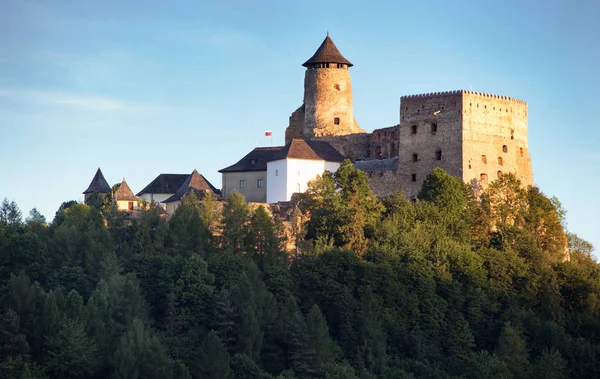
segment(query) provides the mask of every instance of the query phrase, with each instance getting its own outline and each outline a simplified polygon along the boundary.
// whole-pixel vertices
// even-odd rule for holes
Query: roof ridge
[[[110,192],[111,188],[105,178],[99,166],[93,178],[88,187],[82,194],[93,193],[103,193]]]
[[[310,65],[317,63],[336,63],[345,64],[349,67],[353,67],[353,64],[343,56],[335,44],[330,37],[328,33],[324,40],[312,57],[307,60],[302,66],[307,67]]]
[[[124,178],[119,187],[115,192],[114,196],[117,201],[120,200],[137,200],[137,199],[130,187],[128,185],[125,179]]]

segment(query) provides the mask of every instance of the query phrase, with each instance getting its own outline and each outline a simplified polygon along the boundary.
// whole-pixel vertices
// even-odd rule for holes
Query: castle
[[[189,175],[161,174],[137,195],[149,202],[160,203],[168,214],[172,214],[185,194],[193,192],[202,197],[209,192],[225,198],[232,190],[241,193],[249,202],[274,203],[290,201],[294,193],[306,191],[309,182],[325,171],[335,171],[344,158],[352,159],[356,168],[368,173],[370,187],[376,195],[385,196],[401,191],[408,199],[415,200],[425,177],[437,166],[479,189],[506,173],[514,173],[524,185],[533,185],[533,176],[528,146],[527,115],[527,102],[509,97],[462,90],[405,96],[401,97],[398,124],[368,133],[360,128],[354,117],[351,81],[349,69],[354,65],[343,56],[328,35],[310,59],[303,63],[305,70],[303,104],[291,114],[285,134],[285,146],[255,148],[236,163],[220,170],[222,177],[222,193],[196,171]],[[107,192],[110,188],[99,170],[84,194],[101,193]],[[119,206],[130,210],[136,206],[133,202],[136,198],[123,180],[122,187],[129,191],[116,200]]]
[[[400,190],[410,199],[415,199],[424,179],[434,167],[439,167],[469,183],[477,183],[484,187],[504,173],[513,172],[525,186],[533,184],[533,176],[528,146],[527,115],[527,102],[509,97],[463,90],[405,96],[401,97],[398,124],[366,133],[358,125],[354,118],[351,82],[349,69],[354,65],[343,56],[328,35],[311,58],[305,62],[304,103],[289,117],[289,125],[285,132],[286,144],[294,138],[327,141],[343,155],[355,161],[355,166],[368,173],[370,185],[375,193],[383,197]]]

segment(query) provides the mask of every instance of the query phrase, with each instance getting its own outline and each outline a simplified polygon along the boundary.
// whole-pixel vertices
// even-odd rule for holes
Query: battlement
[[[440,97],[449,97],[466,94],[495,99],[512,101],[523,105],[527,105],[527,102],[519,99],[507,96],[501,95],[491,94],[480,92],[468,90],[452,90],[454,91],[435,92],[431,93],[417,94],[401,96],[401,100],[407,100],[420,99]]]

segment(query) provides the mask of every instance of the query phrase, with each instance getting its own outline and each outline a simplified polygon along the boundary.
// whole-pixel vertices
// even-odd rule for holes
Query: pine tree
[[[514,377],[515,378],[527,378],[529,373],[529,363],[527,346],[521,331],[515,328],[510,323],[506,323],[502,330],[498,342],[495,353],[506,365]]]
[[[115,377],[119,379],[139,378],[150,379],[163,379],[172,378],[174,370],[174,365],[179,365],[178,369],[179,375],[186,376],[185,371],[179,364],[172,361],[168,355],[168,353],[157,336],[139,319],[134,319],[126,334],[121,337],[113,358],[114,364]]]
[[[175,285],[174,291],[179,307],[179,323],[184,330],[200,328],[200,330],[207,327],[207,323],[210,316],[210,310],[208,307],[214,288],[213,284],[214,278],[207,270],[207,263],[199,256],[194,253],[186,262],[183,268],[181,275]]]
[[[84,327],[80,322],[69,319],[63,319],[61,325],[60,331],[54,336],[49,338],[46,343],[44,366],[45,371],[49,373],[54,377],[71,378],[77,378],[89,375],[94,372],[96,365],[96,347],[84,331]]]
[[[331,338],[329,333],[329,329],[326,321],[318,306],[315,304],[310,310],[306,318],[306,322],[308,338],[309,349],[315,352],[315,361],[316,367],[321,367],[331,362],[334,362],[340,353],[340,349]]]
[[[359,344],[358,349],[360,357],[367,369],[376,374],[382,373],[387,365],[386,340],[386,334],[383,328],[381,317],[381,308],[378,299],[369,285],[362,294],[361,299],[357,328],[359,333]]]
[[[230,353],[235,353],[235,335],[237,331],[237,326],[235,320],[235,309],[232,303],[230,290],[222,289],[215,293],[212,309],[212,316],[210,326],[213,331],[218,335],[222,343]]]
[[[280,333],[279,338],[284,347],[286,353],[287,365],[299,378],[314,376],[315,358],[315,351],[311,349],[305,322],[298,308],[294,298],[290,298],[283,306],[279,318],[279,329]]]
[[[531,379],[565,379],[569,377],[567,361],[563,359],[559,351],[552,349],[550,350],[544,349],[533,365]]]
[[[226,201],[222,213],[222,219],[223,229],[221,239],[221,244],[224,249],[236,254],[240,254],[246,251],[247,230],[249,218],[249,209],[244,197],[235,190],[227,195]]]
[[[0,378],[15,378],[25,371],[26,367],[26,361],[28,360],[29,346],[25,335],[20,333],[20,323],[18,314],[11,309],[7,309],[4,313],[0,314]]]
[[[211,330],[205,338],[200,347],[197,363],[198,377],[201,378],[227,379],[231,376],[230,360],[226,349],[221,342],[217,334]]]

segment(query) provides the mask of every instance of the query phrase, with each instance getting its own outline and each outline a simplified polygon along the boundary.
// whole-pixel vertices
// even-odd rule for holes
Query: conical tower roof
[[[174,195],[163,201],[163,203],[171,202],[179,200],[184,196],[194,191],[199,199],[203,198],[207,192],[212,192],[218,196],[220,195],[219,191],[211,184],[195,169],[192,173],[181,186]]]
[[[344,57],[340,52],[334,43],[331,39],[328,32],[326,38],[311,58],[305,62],[302,66],[307,67],[310,65],[320,63],[336,63],[345,64],[349,67],[354,65]]]
[[[101,171],[99,167],[88,188],[82,194],[93,193],[105,193],[110,191],[111,189]]]
[[[115,193],[114,198],[115,196],[115,200],[120,201],[118,200],[125,201],[136,201],[137,199],[125,180],[124,178],[121,184]]]

